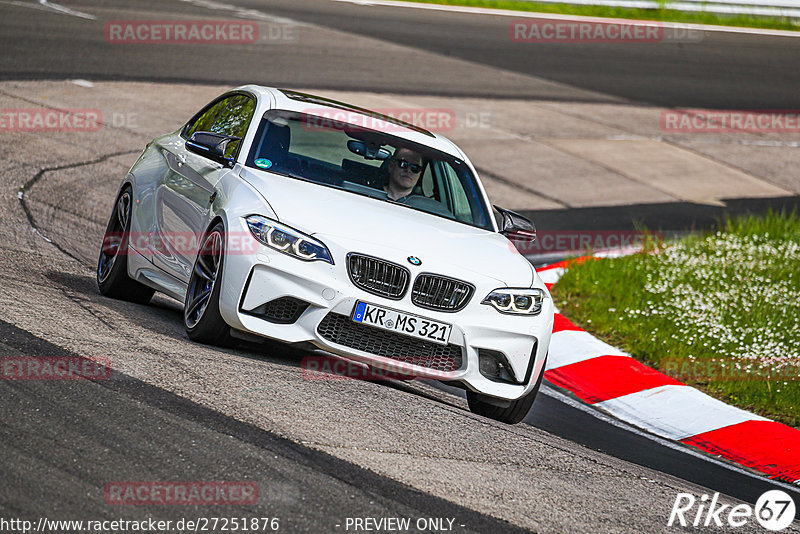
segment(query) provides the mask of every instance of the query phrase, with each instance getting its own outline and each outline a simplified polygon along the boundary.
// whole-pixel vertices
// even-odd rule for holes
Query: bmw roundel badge
[[[409,256],[407,259],[412,265],[417,266],[421,265],[422,261],[418,257],[414,256]]]

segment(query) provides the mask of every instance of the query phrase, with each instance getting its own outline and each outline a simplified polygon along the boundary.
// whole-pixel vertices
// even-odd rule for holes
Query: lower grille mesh
[[[462,365],[462,347],[450,344],[442,345],[398,334],[355,322],[346,316],[330,312],[319,325],[317,329],[320,335],[330,342],[372,354],[423,367],[445,372],[457,371]]]

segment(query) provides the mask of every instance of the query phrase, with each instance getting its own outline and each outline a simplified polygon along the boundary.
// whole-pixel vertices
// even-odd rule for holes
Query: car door
[[[255,100],[248,95],[234,94],[223,98],[211,106],[177,136],[162,145],[164,157],[169,168],[156,194],[157,245],[154,251],[155,264],[180,280],[188,282],[200,241],[208,223],[209,209],[215,195],[215,187],[224,174],[232,171],[228,167],[187,150],[184,143],[195,132],[206,131],[239,137],[243,137],[255,109]],[[230,142],[226,150],[226,156],[236,158],[240,142]]]

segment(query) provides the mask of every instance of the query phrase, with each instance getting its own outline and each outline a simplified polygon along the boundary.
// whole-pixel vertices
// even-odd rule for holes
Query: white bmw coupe
[[[227,92],[207,105],[180,129],[150,142],[122,182],[104,238],[96,278],[103,295],[143,303],[158,291],[184,302],[184,322],[189,338],[198,342],[223,345],[232,335],[259,336],[289,343],[307,343],[379,370],[439,380],[465,389],[471,411],[508,423],[520,422],[529,411],[541,383],[553,325],[554,310],[549,292],[531,264],[518,252],[512,241],[535,238],[531,222],[515,213],[497,208],[502,220],[499,228],[484,190],[470,161],[451,141],[410,124],[354,106],[308,94],[249,85]]]

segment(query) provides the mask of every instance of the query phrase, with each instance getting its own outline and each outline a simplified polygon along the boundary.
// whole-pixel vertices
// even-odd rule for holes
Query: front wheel
[[[132,209],[132,189],[127,185],[117,198],[114,209],[109,220],[101,248],[96,274],[97,281],[100,292],[105,296],[142,304],[148,303],[154,294],[154,290],[130,278],[128,274],[129,236],[130,232]]]
[[[498,421],[510,424],[516,424],[522,421],[531,409],[540,388],[544,373],[544,364],[542,371],[533,389],[526,395],[512,402],[506,407],[500,407],[489,403],[484,400],[482,395],[467,390],[467,398],[469,407],[472,412]]]
[[[223,223],[218,223],[209,231],[204,236],[188,285],[184,306],[184,323],[187,334],[191,340],[201,343],[220,346],[230,343],[230,328],[221,316],[219,308],[219,298],[221,291],[225,236]]]

